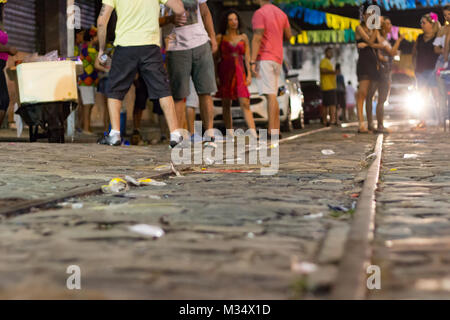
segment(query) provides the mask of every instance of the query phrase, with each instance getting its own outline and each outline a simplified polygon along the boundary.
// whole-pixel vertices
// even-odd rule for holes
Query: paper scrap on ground
[[[164,236],[165,233],[163,229],[157,226],[155,226],[144,224],[138,224],[129,227],[129,230],[136,233],[147,236],[155,238],[160,238],[160,237]]]
[[[333,150],[329,149],[325,149],[321,151],[323,155],[334,155],[335,153]]]

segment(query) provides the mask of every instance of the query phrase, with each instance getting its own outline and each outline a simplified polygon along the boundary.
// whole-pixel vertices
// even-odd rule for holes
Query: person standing
[[[0,122],[0,127],[3,122],[5,116],[9,106],[10,101],[7,84],[6,78],[4,72],[9,56],[13,56],[17,54],[18,50],[14,47],[8,45],[8,34],[5,32],[3,20],[4,14],[4,8],[5,4],[0,4],[0,59]]]
[[[431,105],[431,101],[433,101],[434,97],[438,97],[438,93],[436,77],[434,70],[439,56],[440,55],[435,52],[433,44],[440,29],[440,24],[436,16],[431,16],[429,13],[421,17],[421,27],[424,33],[419,36],[414,44],[413,51],[413,60],[416,66],[415,69],[417,85],[418,90],[419,90],[427,103],[427,105]],[[421,121],[415,129],[422,129],[426,127],[425,114],[425,110],[421,113],[419,109]]]
[[[371,83],[379,80],[379,72],[380,70],[379,61],[375,50],[384,48],[385,44],[376,42],[380,32],[376,29],[369,28],[367,24],[371,16],[368,12],[369,4],[365,3],[360,8],[361,24],[356,28],[355,37],[359,55],[357,65],[358,88],[357,103],[357,109],[359,125],[358,133],[368,133],[368,129],[364,124],[364,119],[363,110],[365,101],[366,101]]]
[[[341,71],[341,66],[340,64],[336,64],[336,72],[337,92],[336,120],[338,125],[340,125],[340,118],[342,114],[342,119],[345,123],[347,121],[346,114],[346,92],[345,79]]]
[[[377,123],[377,133],[388,133],[384,128],[384,105],[389,95],[391,84],[391,79],[393,59],[398,53],[398,49],[405,36],[400,35],[393,46],[387,41],[387,36],[391,31],[392,25],[391,20],[387,17],[383,17],[381,30],[378,38],[378,42],[384,44],[384,48],[377,51],[380,67],[378,81],[373,81],[370,86],[366,100],[366,113],[368,125],[368,130],[373,132],[375,130],[373,122],[373,115],[372,111],[373,107],[373,98],[376,91],[378,91],[378,95],[376,111]]]
[[[150,99],[158,99],[166,117],[170,131],[170,146],[173,148],[183,141],[176,116],[174,103],[171,93],[167,73],[164,67],[160,47],[160,36],[159,21],[160,9],[159,4],[165,4],[175,12],[177,24],[182,24],[186,22],[184,5],[180,0],[134,0],[131,4],[130,0],[103,0],[103,5],[98,20],[98,29],[100,46],[99,57],[104,53],[106,44],[107,26],[114,8],[118,17],[116,29],[115,50],[110,72],[107,92],[108,98],[108,105],[111,121],[111,132],[98,141],[99,144],[117,146],[121,144],[120,127],[120,113],[123,99],[130,88],[138,72],[142,76],[147,87]]]
[[[257,0],[261,8],[256,11],[252,18],[253,30],[254,32],[252,42],[252,56],[250,64],[252,72],[256,76],[259,92],[267,97],[268,104],[269,124],[268,122],[269,135],[280,135],[280,128],[279,105],[277,99],[279,81],[283,59],[283,39],[290,40],[292,33],[287,15],[280,9],[266,0]]]
[[[175,26],[172,34],[168,37],[167,58],[171,86],[174,98],[178,121],[182,125],[187,123],[186,116],[186,103],[185,99],[190,95],[190,89],[189,85],[191,76],[199,98],[201,117],[206,131],[205,142],[214,146],[214,134],[212,133],[214,117],[212,94],[217,91],[213,55],[217,50],[217,45],[213,22],[211,14],[207,4],[207,0],[182,0],[186,11],[187,22],[182,26]]]
[[[239,100],[243,114],[252,135],[256,137],[256,129],[252,111],[250,109],[250,95],[248,87],[251,83],[252,79],[251,75],[246,76],[246,70],[250,70],[250,46],[248,38],[246,34],[241,32],[241,19],[237,11],[231,10],[225,14],[221,29],[221,33],[217,37],[217,41],[219,46],[218,55],[218,68],[219,88],[218,97],[222,98],[223,112],[223,117],[227,131],[227,137],[233,137],[233,125],[231,107],[233,100]]]
[[[337,88],[336,73],[331,62],[333,55],[333,51],[331,47],[327,47],[325,51],[325,57],[321,60],[320,65],[320,83],[322,94],[323,110],[322,114],[323,124],[330,127],[330,124],[337,125],[336,112],[337,95],[336,92]],[[330,122],[328,122],[328,113],[330,116]]]
[[[97,89],[96,104],[103,113],[103,128],[104,132],[109,131],[109,116],[107,104],[107,90],[109,73],[111,66],[112,61],[111,57],[113,54],[114,48],[112,43],[108,43],[106,49],[107,59],[105,64],[103,65],[100,64],[98,59],[95,60],[95,68],[97,69],[99,77],[99,81]]]
[[[351,81],[348,81],[348,83],[346,87],[346,110],[343,111],[346,112],[346,118],[348,121],[352,121],[356,119],[356,112],[355,114],[356,102],[357,92],[353,86]]]
[[[80,57],[83,64],[84,72],[79,78],[78,83],[81,97],[82,111],[82,129],[84,134],[92,135],[93,134],[91,130],[90,121],[92,110],[95,103],[96,89],[99,80],[98,73],[95,67],[95,62],[97,59],[98,52],[96,46],[98,43],[97,31],[94,27],[84,32],[84,42],[79,46],[75,47],[75,55]]]
[[[437,77],[437,81],[439,92],[439,98],[438,113],[437,111],[439,124],[442,126],[446,118],[447,108],[447,94],[448,96],[445,80],[440,77],[440,70],[448,68],[448,58],[449,54],[448,45],[450,29],[450,4],[447,4],[443,9],[443,13],[446,23],[439,31],[434,42],[433,42],[435,53],[439,54],[435,69]],[[443,58],[446,54],[447,59]]]

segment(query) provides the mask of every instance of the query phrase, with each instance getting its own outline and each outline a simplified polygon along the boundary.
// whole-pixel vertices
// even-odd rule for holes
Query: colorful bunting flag
[[[372,0],[371,3],[378,5],[388,11],[392,9],[404,10],[417,8],[417,3],[424,7],[431,6],[444,6],[450,4],[450,0]],[[346,5],[353,6],[359,6],[367,0],[274,0],[274,3],[281,5],[284,4],[289,4],[297,6],[301,6],[307,8],[313,9],[333,7],[342,7]]]

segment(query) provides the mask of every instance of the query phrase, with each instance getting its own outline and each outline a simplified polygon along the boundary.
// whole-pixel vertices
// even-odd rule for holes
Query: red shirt
[[[266,4],[256,11],[252,19],[253,29],[264,29],[264,33],[262,39],[260,49],[258,55],[257,60],[270,60],[282,64],[283,58],[283,47],[284,29],[289,28],[290,27],[287,15],[280,9],[274,5],[270,4]]]

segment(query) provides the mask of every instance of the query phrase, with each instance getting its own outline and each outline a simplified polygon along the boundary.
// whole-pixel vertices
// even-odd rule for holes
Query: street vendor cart
[[[29,132],[30,142],[35,142],[39,139],[43,138],[47,138],[50,143],[64,143],[65,125],[66,119],[77,106],[78,102],[77,79],[77,73],[82,72],[75,61],[46,61],[44,62],[33,62],[20,64],[16,67],[11,68],[7,71],[9,78],[15,82],[17,91],[19,95],[19,107],[16,113],[20,115],[24,121],[29,127]]]

